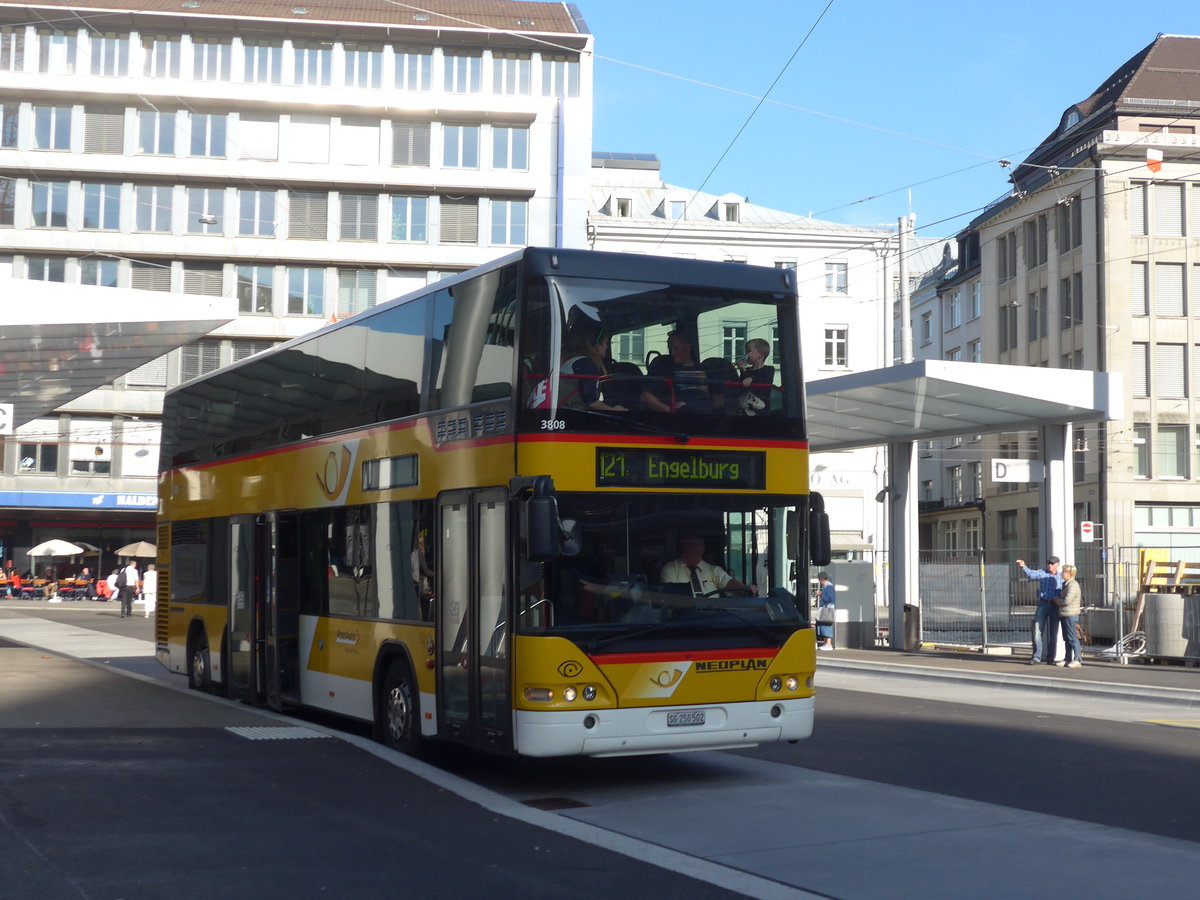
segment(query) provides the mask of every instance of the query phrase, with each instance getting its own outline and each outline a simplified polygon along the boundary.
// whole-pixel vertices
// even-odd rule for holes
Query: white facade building
[[[154,495],[154,467],[125,471],[108,459],[75,459],[70,445],[136,441],[148,458],[157,460],[157,421],[164,389],[211,369],[525,245],[584,246],[591,139],[591,37],[566,4],[499,0],[409,7],[336,3],[232,2],[221,0],[88,4],[0,2],[0,294],[17,304],[29,279],[159,293],[165,307],[184,295],[237,297],[238,317],[207,336],[23,425],[7,444],[0,481],[0,506],[17,524],[0,527],[0,547],[6,560],[41,538],[31,522],[53,520],[53,528],[102,547],[152,535],[153,514],[100,516],[55,501],[80,492]]]

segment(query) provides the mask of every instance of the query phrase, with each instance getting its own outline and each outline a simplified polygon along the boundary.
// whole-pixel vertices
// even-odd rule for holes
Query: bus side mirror
[[[829,519],[826,512],[822,495],[813,491],[809,496],[809,545],[811,564],[818,566],[824,566],[830,564],[832,551]]]
[[[528,554],[532,561],[541,562],[553,560],[558,556],[560,530],[557,511],[557,504],[553,498],[545,497],[535,497],[526,501],[528,544]]]
[[[787,557],[790,560],[795,560],[797,555],[796,550],[798,542],[798,520],[797,511],[793,508],[789,508],[786,513],[785,534],[785,541]]]

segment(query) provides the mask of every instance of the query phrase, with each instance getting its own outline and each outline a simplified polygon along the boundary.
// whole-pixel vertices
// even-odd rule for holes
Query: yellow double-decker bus
[[[808,615],[808,565],[828,558],[828,526],[819,496],[809,492],[797,297],[793,271],[625,254],[530,248],[377,307],[182,385],[165,396],[160,473],[158,659],[195,687],[278,709],[306,706],[373,723],[379,740],[413,753],[439,740],[506,754],[603,756],[736,747],[808,737],[812,729],[815,643]]]

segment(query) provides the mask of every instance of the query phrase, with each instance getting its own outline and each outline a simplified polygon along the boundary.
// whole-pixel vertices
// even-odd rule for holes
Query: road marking
[[[1144,721],[1148,724],[1159,725],[1167,727],[1195,729],[1200,729],[1200,719],[1150,719]]]

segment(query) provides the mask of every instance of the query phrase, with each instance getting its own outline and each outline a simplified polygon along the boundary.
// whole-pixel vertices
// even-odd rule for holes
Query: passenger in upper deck
[[[641,395],[643,408],[660,412],[672,412],[682,410],[692,413],[708,413],[712,411],[712,398],[705,383],[706,375],[694,358],[692,342],[682,331],[673,331],[668,334],[667,343],[668,353],[655,358],[648,367],[649,383]]]
[[[739,370],[743,391],[738,404],[739,413],[743,415],[755,415],[769,408],[771,388],[775,372],[774,367],[764,364],[771,351],[770,345],[766,340],[755,338],[745,342],[746,355],[735,363]]]
[[[600,382],[607,374],[606,360],[611,339],[602,323],[583,321],[572,326],[567,334],[563,349],[563,360],[560,366],[560,407],[573,408],[585,408],[598,411],[619,412],[628,411],[625,406],[608,404],[600,398]]]

